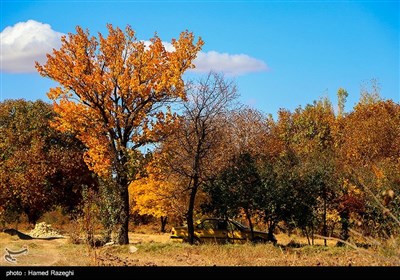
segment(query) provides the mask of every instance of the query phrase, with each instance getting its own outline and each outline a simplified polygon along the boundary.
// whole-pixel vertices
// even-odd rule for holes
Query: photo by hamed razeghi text
[[[74,276],[74,270],[56,270],[52,269],[50,270],[29,270],[25,271],[15,270],[7,270],[6,273],[5,277],[20,276],[58,276],[65,277]]]

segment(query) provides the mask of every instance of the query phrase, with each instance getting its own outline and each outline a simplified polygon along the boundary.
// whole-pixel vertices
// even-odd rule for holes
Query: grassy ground
[[[289,236],[282,234],[277,235],[279,247],[271,244],[234,244],[222,245],[208,244],[191,246],[187,244],[172,241],[167,234],[152,234],[130,233],[130,244],[122,246],[106,246],[94,249],[82,244],[78,245],[71,243],[68,237],[64,239],[46,240],[22,240],[4,233],[0,233],[0,254],[6,254],[5,248],[14,251],[18,251],[24,248],[28,248],[28,253],[15,256],[17,263],[9,263],[1,255],[0,266],[7,266],[132,266],[400,266],[399,257],[400,253],[397,246],[394,250],[382,250],[382,248],[355,249],[348,247],[336,247],[334,241],[328,241],[328,247],[323,247],[323,240],[316,240],[316,246],[307,246],[305,238]]]

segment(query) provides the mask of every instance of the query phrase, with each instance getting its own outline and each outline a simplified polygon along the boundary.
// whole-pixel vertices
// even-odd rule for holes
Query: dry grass
[[[90,264],[87,251],[83,245],[75,245],[69,244],[68,239],[40,240],[35,239],[31,240],[22,240],[15,236],[11,236],[4,233],[0,233],[0,251],[1,253],[0,266],[18,265],[23,266],[85,266]],[[4,257],[6,253],[6,248],[13,251],[18,251],[24,248],[28,248],[28,254],[16,255],[15,258],[17,259],[16,263],[7,262]]]
[[[300,237],[281,234],[277,235],[279,247],[271,244],[235,244],[221,245],[209,244],[193,246],[184,243],[174,242],[169,238],[169,234],[148,234],[130,233],[131,244],[123,246],[107,246],[95,249],[91,249],[81,244],[71,244],[68,239],[44,240],[20,240],[18,237],[0,233],[0,252],[5,253],[5,248],[17,251],[25,246],[29,249],[28,254],[17,256],[17,263],[7,263],[2,254],[0,264],[2,266],[18,265],[27,266],[389,266],[398,265],[399,248],[397,242],[392,240],[392,251],[383,250],[382,247],[356,250],[349,247],[335,247],[335,241],[329,240],[328,247],[322,246],[324,240],[318,239],[315,246],[308,246],[306,240]],[[299,245],[296,247],[290,247],[291,244]],[[130,252],[136,248],[136,252]]]
[[[107,247],[100,249],[98,255],[100,256],[98,265],[102,265],[155,266],[372,266],[393,265],[397,258],[388,258],[382,259],[373,257],[376,252],[369,254],[346,247],[335,247],[330,244],[327,248],[321,245],[309,246],[305,246],[304,240],[299,239],[295,242],[286,236],[286,241],[291,244],[295,243],[300,245],[300,248],[296,248],[286,247],[283,243],[279,246],[274,246],[271,244],[246,244],[224,245],[206,244],[197,246],[193,246],[183,243],[168,242],[164,243],[145,243],[134,245],[139,249],[133,253],[129,253],[129,246]],[[324,242],[319,240],[321,244]]]

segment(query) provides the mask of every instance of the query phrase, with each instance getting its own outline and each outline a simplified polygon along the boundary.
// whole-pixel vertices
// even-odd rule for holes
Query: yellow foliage
[[[136,211],[142,215],[151,215],[157,217],[168,216],[170,210],[173,197],[173,184],[165,180],[160,180],[156,178],[153,174],[149,174],[149,176],[135,181],[130,184],[129,189],[130,198],[132,207],[131,209],[134,213]]]

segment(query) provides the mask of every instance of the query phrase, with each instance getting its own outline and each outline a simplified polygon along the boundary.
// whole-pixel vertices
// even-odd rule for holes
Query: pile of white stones
[[[46,224],[45,222],[41,222],[36,224],[34,229],[30,231],[29,235],[33,237],[39,238],[54,237],[62,237],[62,235],[60,233],[53,229],[52,228],[50,224]]]

